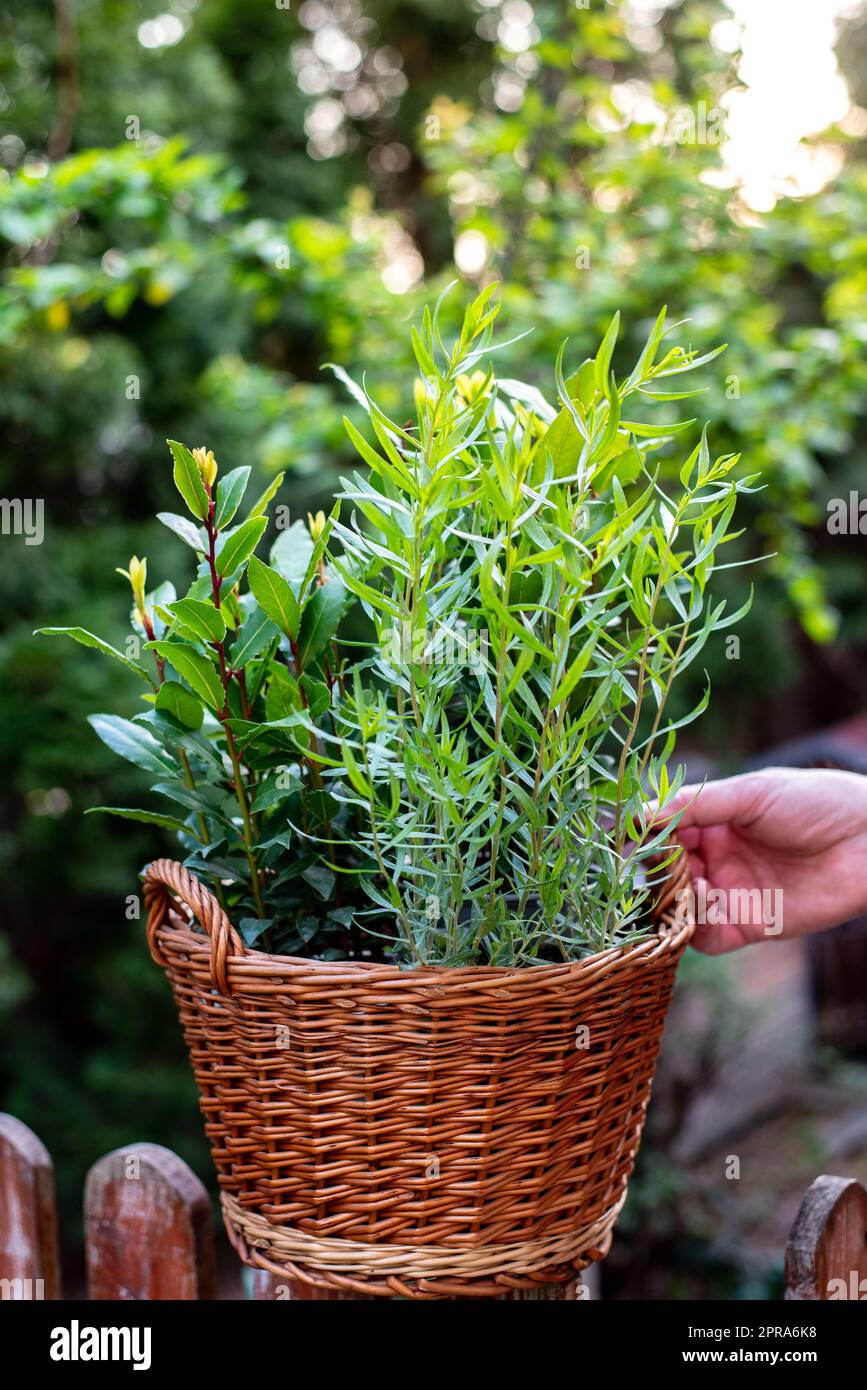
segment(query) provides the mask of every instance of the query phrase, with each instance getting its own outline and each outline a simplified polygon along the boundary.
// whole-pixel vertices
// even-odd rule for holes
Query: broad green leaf
[[[225,576],[244,564],[252,553],[267,528],[268,520],[263,515],[248,519],[226,537],[216,557],[216,569],[219,576]]]
[[[598,492],[607,489],[612,483],[615,478],[621,486],[633,483],[641,476],[642,456],[636,447],[631,446],[612,458],[595,476],[593,480],[593,487]]]
[[[253,814],[269,810],[290,796],[298,793],[300,782],[300,772],[297,779],[293,775],[291,782],[287,785],[286,769],[281,769],[264,777],[257,787],[255,795],[251,804]]]
[[[308,702],[308,712],[311,719],[318,720],[331,704],[331,697],[329,689],[325,682],[317,680],[309,675],[303,674],[300,680],[300,685]]]
[[[178,682],[167,680],[160,687],[156,698],[155,707],[159,710],[171,715],[188,729],[196,730],[201,726],[203,719],[203,709],[197,698]]]
[[[227,801],[233,811],[237,813],[237,804],[233,797],[228,799],[222,788],[203,782],[192,787],[178,780],[155,784],[152,789],[156,793],[167,797],[196,812],[215,817],[223,824],[232,827],[232,822],[225,809]]]
[[[276,570],[267,565],[255,556],[251,556],[247,571],[248,582],[259,606],[272,622],[294,642],[298,639],[301,615],[295,595],[286,579]]]
[[[38,629],[34,635],[64,635],[86,647],[98,650],[119,662],[148,684],[154,684],[144,668],[102,639],[80,627],[47,627]]]
[[[187,518],[178,514],[167,512],[157,513],[157,519],[189,546],[200,554],[207,550],[207,539],[203,531],[197,527]]]
[[[167,440],[174,460],[173,478],[177,489],[186,503],[192,515],[200,519],[208,517],[209,507],[208,495],[197,464],[189,449],[177,441]]]
[[[161,813],[138,809],[103,806],[97,806],[86,809],[85,815],[100,813],[112,815],[126,819],[159,826],[188,834],[192,833],[187,825],[182,821],[174,817]]]
[[[542,446],[551,458],[555,477],[560,478],[573,475],[576,471],[583,444],[582,438],[569,410],[564,406],[550,425],[542,441]]]
[[[112,751],[146,771],[160,775],[173,774],[176,770],[174,763],[158,742],[146,729],[128,720],[113,715],[93,715],[88,717],[88,721],[98,736]]]
[[[343,610],[346,594],[343,584],[335,578],[315,590],[305,606],[302,616],[298,643],[301,666],[305,667],[317,658],[325,649],[337,630]]]
[[[569,393],[581,403],[585,410],[589,409],[596,393],[595,364],[593,359],[587,358],[570,379],[569,386]]]
[[[249,947],[253,947],[258,939],[273,925],[273,918],[262,919],[251,917],[244,917],[239,920],[238,929],[244,943]]]
[[[229,652],[229,661],[232,669],[239,670],[260,655],[264,650],[278,635],[278,630],[264,612],[257,610],[244,620],[237,637]]]
[[[336,877],[333,871],[321,865],[312,865],[303,871],[302,876],[310,885],[321,899],[327,901],[332,895],[335,887]]]
[[[169,612],[176,616],[184,626],[190,630],[196,638],[206,642],[221,642],[226,636],[226,624],[222,614],[213,603],[189,598],[183,598],[168,605]]]
[[[241,466],[221,477],[217,486],[214,525],[220,531],[230,524],[243,499],[251,472],[250,466]]]
[[[270,556],[270,563],[290,584],[300,586],[303,580],[314,549],[314,542],[304,521],[297,520],[279,534],[271,549]]]
[[[161,640],[151,645],[160,653],[189,684],[196,693],[215,711],[222,711],[225,698],[219,674],[209,659],[185,643],[169,640]]]
[[[279,720],[301,709],[303,705],[297,681],[284,666],[275,664],[269,683],[266,699],[266,717],[268,721]]]

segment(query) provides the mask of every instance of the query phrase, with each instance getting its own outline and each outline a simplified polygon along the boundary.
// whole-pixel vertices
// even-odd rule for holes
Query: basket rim
[[[583,975],[603,973],[616,966],[651,964],[666,961],[685,946],[693,934],[696,924],[691,920],[663,923],[655,933],[636,943],[609,948],[574,961],[518,966],[458,966],[436,965],[399,966],[386,962],[352,960],[325,961],[314,958],[274,955],[247,946],[243,955],[229,954],[226,958],[227,971],[247,977],[274,977],[278,974],[287,979],[315,975],[333,984],[348,983],[393,984],[405,987],[437,985],[438,990],[476,988],[508,982],[513,984],[524,981],[527,986],[565,982]],[[170,919],[157,930],[162,947],[171,944],[206,961],[211,957],[208,937],[178,923],[184,920],[173,912]]]
[[[208,957],[213,979],[222,993],[230,992],[228,973],[253,981],[326,980],[332,985],[383,985],[443,994],[509,984],[509,992],[570,981],[644,965],[664,964],[681,953],[696,928],[690,902],[686,915],[674,907],[678,896],[691,882],[687,855],[683,854],[671,864],[652,908],[656,930],[634,943],[610,947],[577,960],[516,966],[420,964],[411,966],[364,960],[329,961],[263,952],[243,943],[217,902],[201,882],[175,861],[154,861],[144,872],[146,895],[157,886],[164,906],[154,901],[148,923],[148,938],[154,958],[165,967],[166,948],[177,962],[179,956]],[[204,932],[195,932],[191,923],[198,918]]]

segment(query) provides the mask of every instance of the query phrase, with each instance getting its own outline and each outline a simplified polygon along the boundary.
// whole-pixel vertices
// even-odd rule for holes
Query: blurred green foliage
[[[709,651],[716,721],[705,725],[705,751],[726,764],[768,742],[861,709],[866,632],[860,538],[826,535],[825,501],[859,486],[864,464],[867,177],[862,146],[834,132],[847,157],[842,175],[815,196],[784,199],[766,216],[746,210],[719,174],[720,148],[690,138],[682,117],[715,110],[735,82],[736,59],[710,43],[711,26],[727,13],[720,0],[672,0],[635,35],[622,5],[535,0],[519,47],[504,46],[503,6],[478,0],[308,0],[299,5],[180,0],[165,9],[149,0],[20,0],[0,7],[0,494],[45,499],[46,542],[0,536],[0,739],[7,771],[0,789],[0,858],[5,892],[0,960],[0,1074],[5,1106],[36,1127],[56,1154],[67,1213],[74,1211],[85,1165],[106,1148],[139,1135],[170,1144],[208,1171],[182,1050],[165,990],[125,909],[138,866],[159,847],[160,831],[81,817],[91,803],[133,804],[144,778],[117,766],[83,720],[93,707],[133,714],[129,686],[91,653],[32,640],[32,629],[91,613],[93,627],[121,646],[129,631],[124,582],[113,571],[134,552],[148,554],[152,581],[176,578],[177,546],[143,519],[172,504],[165,436],[212,446],[225,470],[249,462],[266,478],[285,468],[293,515],[325,503],[350,452],[339,418],[357,409],[322,363],[375,369],[381,405],[399,419],[408,319],[456,273],[475,283],[498,277],[509,333],[533,330],[511,353],[514,375],[539,381],[564,337],[577,364],[620,305],[634,334],[619,349],[630,361],[663,301],[699,352],[727,340],[729,352],[706,371],[692,413],[767,483],[753,506],[744,553],[776,552],[760,569],[760,598],[743,629],[740,661]],[[731,571],[732,599],[742,599],[747,571]]]

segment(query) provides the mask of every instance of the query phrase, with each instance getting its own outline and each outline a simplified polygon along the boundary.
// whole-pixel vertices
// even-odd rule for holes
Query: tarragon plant
[[[188,863],[220,896],[248,942],[274,951],[333,957],[365,951],[407,963],[522,965],[583,955],[633,940],[648,929],[650,897],[671,856],[647,800],[665,808],[684,775],[671,767],[676,729],[701,713],[709,697],[678,721],[667,712],[673,681],[716,633],[738,619],[707,592],[718,550],[729,539],[736,500],[755,480],[734,475],[736,455],[712,460],[705,435],[680,466],[671,466],[672,447],[685,424],[640,418],[694,392],[673,388],[670,380],[715,357],[663,346],[667,331],[662,310],[633,369],[618,383],[611,365],[619,326],[615,316],[596,355],[566,377],[562,350],[554,367],[555,401],[513,379],[496,380],[490,365],[495,307],[488,288],[467,309],[457,342],[445,344],[436,311],[412,335],[418,368],[411,425],[388,419],[368,393],[338,373],[368,414],[369,430],[345,424],[363,465],[345,480],[332,515],[279,532],[266,564],[256,557],[276,484],[236,523],[250,470],[240,467],[220,478],[212,453],[172,443],[175,481],[191,516],[160,517],[198,556],[197,578],[181,600],[166,585],[147,594],[143,561],[132,560],[133,621],[144,642],[141,660],[124,655],[81,629],[62,630],[117,657],[152,685],[147,710],[130,721],[96,715],[93,727],[113,749],[157,775],[156,789],[179,807],[172,816],[114,808],[177,830]],[[343,620],[354,605],[351,642]]]

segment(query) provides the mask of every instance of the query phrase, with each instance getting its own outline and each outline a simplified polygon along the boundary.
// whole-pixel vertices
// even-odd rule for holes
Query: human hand
[[[766,938],[799,936],[827,929],[867,911],[867,777],[835,770],[773,768],[681,789],[666,808],[666,816],[684,810],[673,836],[688,853],[694,885],[694,906],[699,922],[693,941],[695,948],[710,954],[724,953]]]

